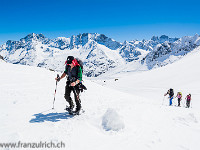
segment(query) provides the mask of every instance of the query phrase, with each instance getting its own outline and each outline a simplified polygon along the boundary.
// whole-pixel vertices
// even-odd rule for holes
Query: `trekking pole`
[[[54,109],[55,97],[57,89],[57,83],[58,81],[56,79],[56,86],[54,95],[53,108],[51,109]],[[59,74],[57,74],[57,78],[59,78]]]

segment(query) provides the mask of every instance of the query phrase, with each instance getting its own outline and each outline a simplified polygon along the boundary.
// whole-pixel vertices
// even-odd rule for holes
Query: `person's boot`
[[[72,103],[69,108],[70,108],[72,111],[74,107],[73,103]]]
[[[81,105],[79,105],[75,108],[77,109],[73,112],[76,113],[78,116],[81,109]]]
[[[70,107],[66,106],[66,110],[69,112],[72,112],[74,107],[74,105],[72,101],[69,102],[70,106],[68,106]]]
[[[69,100],[70,107],[69,107],[72,111],[74,107],[74,105],[72,99]]]

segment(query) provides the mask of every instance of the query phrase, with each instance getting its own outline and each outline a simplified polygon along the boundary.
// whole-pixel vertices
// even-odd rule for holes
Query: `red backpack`
[[[74,66],[80,66],[82,71],[83,74],[83,63],[80,59],[76,58],[72,61],[72,62]],[[68,65],[67,62],[67,61],[64,63]]]

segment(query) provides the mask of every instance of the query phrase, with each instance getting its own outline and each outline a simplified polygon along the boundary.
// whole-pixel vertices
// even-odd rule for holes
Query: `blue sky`
[[[198,0],[192,0],[188,1],[184,0],[169,0],[165,1],[157,0],[139,0],[137,1],[131,0],[57,0],[0,0],[0,44],[2,44],[8,40],[18,40],[30,33],[42,33],[49,38],[54,38],[62,36],[67,37],[81,33],[102,33],[118,41],[130,40],[137,39],[149,39],[154,35],[160,36],[160,35],[165,34],[171,37],[181,37],[187,35],[193,35],[196,33],[200,34],[200,13],[199,9],[200,3]]]

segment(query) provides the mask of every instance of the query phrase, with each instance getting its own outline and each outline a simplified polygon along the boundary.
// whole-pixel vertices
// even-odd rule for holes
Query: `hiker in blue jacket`
[[[174,96],[174,91],[171,87],[167,92],[167,93],[164,94],[164,96],[169,95],[169,106],[173,105],[172,104],[172,100]]]

